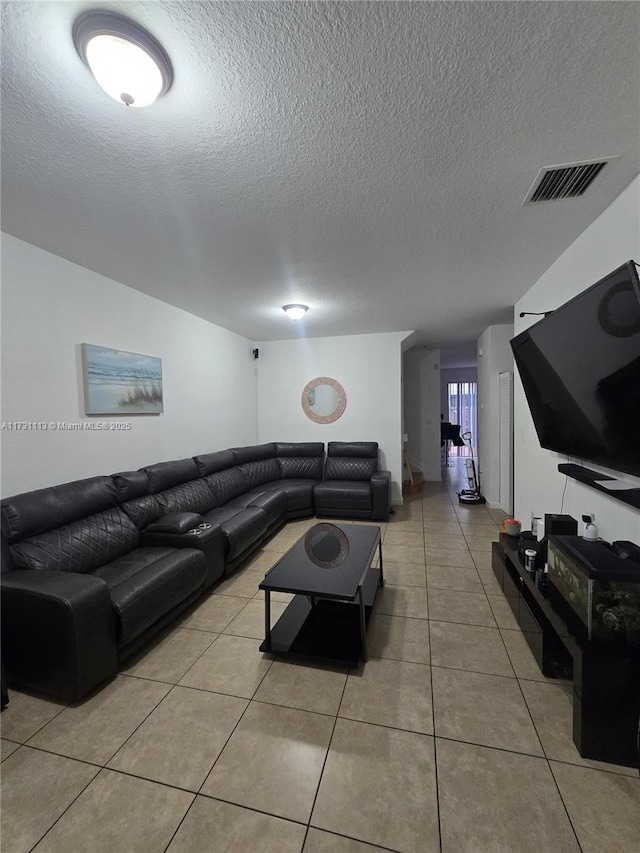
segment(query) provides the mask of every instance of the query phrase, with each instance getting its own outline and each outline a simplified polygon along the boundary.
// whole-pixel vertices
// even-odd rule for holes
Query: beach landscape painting
[[[83,343],[82,350],[85,397],[85,414],[90,415],[109,414],[113,415],[158,414],[163,411],[162,363],[159,358]]]

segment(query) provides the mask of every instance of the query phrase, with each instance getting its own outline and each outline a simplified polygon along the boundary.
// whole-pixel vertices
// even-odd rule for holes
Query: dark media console
[[[543,674],[549,677],[573,679],[573,741],[582,757],[632,767],[640,767],[638,744],[640,732],[640,644],[621,635],[605,639],[589,639],[589,628],[558,589],[538,572],[529,573],[524,568],[518,555],[518,538],[500,534],[500,540],[492,544],[492,568]],[[562,550],[568,540],[579,537],[551,537],[551,542]],[[593,570],[594,558],[585,567],[585,577]],[[590,557],[599,552],[591,550]]]

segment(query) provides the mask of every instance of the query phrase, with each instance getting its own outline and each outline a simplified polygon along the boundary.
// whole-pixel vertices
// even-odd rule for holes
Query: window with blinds
[[[461,425],[460,434],[465,440],[465,447],[449,447],[449,456],[468,457],[477,457],[477,382],[449,382],[447,386],[448,411],[445,419],[451,423]],[[470,438],[465,435],[470,433]]]

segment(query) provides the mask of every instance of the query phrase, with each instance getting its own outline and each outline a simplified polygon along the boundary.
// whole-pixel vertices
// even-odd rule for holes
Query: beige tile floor
[[[116,679],[85,701],[73,706],[14,691],[2,719],[2,850],[6,853],[57,851],[85,853],[365,853],[380,850],[415,853],[638,853],[640,833],[640,781],[637,771],[581,759],[571,740],[571,705],[567,686],[542,677],[505,603],[490,567],[490,542],[497,536],[500,513],[458,505],[456,468],[448,468],[443,484],[426,484],[422,494],[410,497],[383,528],[386,579],[369,626],[370,661],[359,668],[295,663],[258,652],[264,611],[257,585],[267,569],[314,521],[295,521],[274,538],[240,572],[225,581],[124,668]],[[273,596],[273,619],[286,607],[288,596]]]

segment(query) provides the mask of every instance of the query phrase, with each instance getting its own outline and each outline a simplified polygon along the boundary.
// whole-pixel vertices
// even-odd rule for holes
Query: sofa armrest
[[[197,549],[204,552],[207,562],[208,571],[205,583],[205,590],[224,575],[224,537],[220,525],[207,523],[201,521],[200,525],[190,529],[183,533],[154,532],[155,525],[151,525],[142,532],[140,545],[144,546]],[[176,515],[194,515],[190,513],[182,513]]]
[[[203,522],[202,516],[196,513],[188,512],[178,512],[169,514],[160,518],[145,528],[145,533],[158,533],[181,534],[187,533],[192,529],[197,529]]]
[[[3,574],[1,580],[2,604],[2,634],[3,656],[9,683],[55,696],[70,701],[77,701],[94,687],[117,673],[117,656],[114,621],[109,590],[104,581],[91,575],[44,570],[16,570]]]
[[[388,521],[390,515],[391,501],[391,471],[378,471],[372,475],[371,481],[372,499],[372,510],[371,519],[377,521]]]

